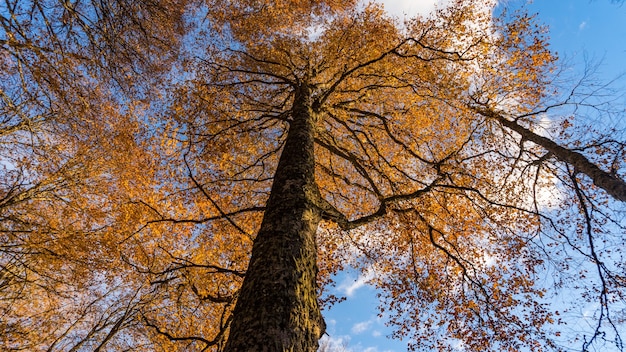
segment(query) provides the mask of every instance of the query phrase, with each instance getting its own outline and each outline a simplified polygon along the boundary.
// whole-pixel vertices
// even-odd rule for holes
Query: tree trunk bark
[[[296,92],[292,109],[292,119],[285,144],[277,168],[263,220],[253,247],[251,260],[234,311],[228,339],[224,352],[282,351],[313,352],[318,349],[318,341],[324,332],[325,326],[318,304],[316,283],[317,269],[317,248],[315,236],[322,215],[312,201],[319,193],[314,177],[315,160],[314,155],[314,114],[312,110],[309,88],[304,84]]]

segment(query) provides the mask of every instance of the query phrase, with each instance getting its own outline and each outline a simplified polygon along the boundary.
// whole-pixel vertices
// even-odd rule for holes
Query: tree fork
[[[320,195],[314,177],[315,162],[314,157],[314,113],[312,107],[310,89],[306,84],[301,84],[295,94],[288,134],[277,168],[261,226],[253,246],[251,260],[234,311],[228,340],[224,352],[283,351],[313,352],[317,350],[319,339],[325,331],[325,325],[318,305],[316,281],[317,271],[317,248],[315,236],[322,215],[313,201]]]

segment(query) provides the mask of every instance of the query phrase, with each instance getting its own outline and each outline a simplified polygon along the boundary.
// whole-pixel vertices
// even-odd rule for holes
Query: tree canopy
[[[0,7],[0,162],[0,328],[5,332],[0,345],[5,350],[90,351],[315,351],[326,328],[319,308],[342,299],[332,295],[333,275],[347,267],[375,273],[371,282],[380,292],[380,312],[414,350],[585,350],[609,344],[621,350],[626,288],[624,203],[626,199],[626,143],[619,120],[625,110],[588,79],[562,82],[559,62],[541,25],[525,12],[494,14],[494,4],[469,0],[456,0],[427,17],[416,17],[401,23],[375,4],[364,6],[355,1],[87,0],[6,0]],[[593,312],[584,319],[592,322],[586,330],[573,323],[582,307]],[[590,127],[590,116],[608,123]]]

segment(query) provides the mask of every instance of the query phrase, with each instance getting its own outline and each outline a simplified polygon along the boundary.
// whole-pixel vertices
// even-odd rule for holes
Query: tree
[[[595,286],[575,291],[598,304],[597,324],[583,343],[585,349],[608,334],[621,346],[615,310],[623,309],[624,280],[619,245],[624,243],[624,223],[610,210],[623,202],[624,141],[598,137],[579,145],[570,140],[572,119],[563,120],[558,138],[549,138],[538,132],[540,114],[560,107],[583,106],[574,93],[560,104],[554,102],[555,59],[540,28],[525,13],[493,19],[490,9],[477,2],[458,0],[431,18],[415,18],[401,27],[375,4],[361,9],[352,2],[312,2],[304,1],[179,3],[155,2],[32,3],[45,22],[82,29],[66,43],[51,29],[59,60],[76,60],[76,65],[57,63],[68,71],[59,77],[95,72],[89,78],[73,80],[89,104],[75,105],[71,89],[60,89],[53,97],[82,108],[65,116],[50,103],[42,110],[54,112],[50,125],[77,135],[90,154],[99,149],[103,157],[87,159],[91,178],[103,181],[70,186],[64,198],[90,207],[71,222],[49,210],[55,205],[35,202],[50,221],[60,221],[59,234],[91,233],[99,242],[94,248],[84,245],[66,246],[76,251],[55,262],[42,259],[54,272],[77,257],[88,276],[63,278],[81,293],[77,302],[55,292],[37,299],[37,287],[29,286],[27,302],[61,302],[46,311],[63,327],[41,327],[48,337],[14,335],[4,346],[64,350],[91,349],[269,351],[315,351],[325,328],[320,311],[319,292],[332,283],[331,275],[347,265],[379,272],[373,283],[381,290],[381,309],[397,327],[397,336],[412,336],[412,348],[449,350],[461,342],[473,350],[540,348],[560,349],[558,313],[544,298],[553,284],[558,289],[590,280]],[[88,116],[97,132],[66,128],[68,119]],[[34,78],[15,92],[29,92],[48,79],[29,70]],[[13,33],[37,33],[5,26],[5,48],[22,48],[9,40]],[[9,324],[31,317],[8,305]],[[542,271],[554,267],[564,274],[547,285]],[[559,195],[560,204],[550,206],[541,198],[548,192]],[[173,61],[159,62],[154,50],[171,53]],[[2,254],[3,273],[10,271],[12,257]],[[6,294],[22,299],[26,294],[4,286]],[[69,307],[70,317],[60,317],[62,303]],[[171,17],[162,17],[174,8],[187,9]],[[189,51],[176,51],[180,39]],[[70,236],[73,244],[85,243],[79,237]],[[14,56],[16,68],[24,60]]]
[[[147,95],[134,82],[129,72],[149,74],[153,79],[165,68],[160,66],[167,58],[167,49],[176,46],[176,32],[171,32],[169,18],[176,22],[178,2],[136,5],[132,2],[6,1],[0,7],[0,64],[2,77],[0,84],[0,155],[2,166],[0,173],[0,320],[2,350],[39,350],[102,349],[115,334],[132,325],[127,322],[141,299],[130,299],[139,286],[118,281],[121,273],[113,270],[120,262],[114,234],[124,228],[116,218],[121,216],[129,189],[140,191],[141,178],[123,176],[137,174],[141,168],[149,168],[140,157],[141,153],[133,136],[139,125],[132,116],[143,109],[137,94]],[[121,102],[119,92],[135,92],[135,100]],[[154,55],[157,50],[161,54],[156,65]],[[152,37],[157,29],[159,38]],[[122,10],[124,17],[116,16]]]

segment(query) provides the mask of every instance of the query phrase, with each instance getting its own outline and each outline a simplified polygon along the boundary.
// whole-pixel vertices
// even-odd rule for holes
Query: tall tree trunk
[[[317,251],[315,234],[322,216],[312,200],[319,194],[314,177],[314,114],[312,110],[309,88],[304,84],[296,93],[292,113],[292,119],[286,141],[276,171],[270,195],[260,230],[254,243],[251,260],[235,307],[228,341],[224,349],[228,352],[281,351],[315,352],[318,347],[318,341],[324,331],[325,327],[317,301],[316,285],[317,265],[316,261]]]

